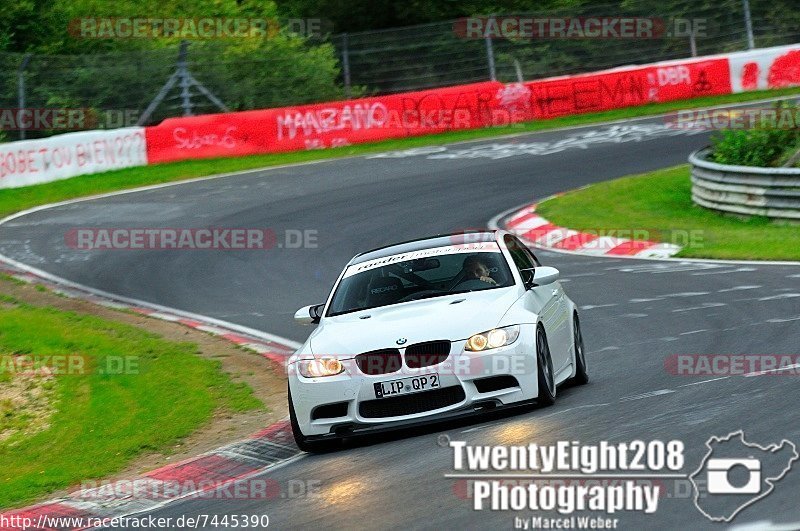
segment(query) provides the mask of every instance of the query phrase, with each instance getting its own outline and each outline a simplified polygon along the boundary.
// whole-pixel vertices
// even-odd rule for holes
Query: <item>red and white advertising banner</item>
[[[723,57],[717,59],[685,61],[618,69],[595,73],[508,84],[489,82],[379,97],[284,108],[169,119],[157,126],[147,128],[148,160],[153,163],[195,158],[221,157],[325,148],[454,130],[503,125],[536,119],[622,108],[641,104],[731,93],[728,63]]]
[[[77,132],[53,136],[48,138],[0,144],[0,188],[13,188],[64,179],[79,175],[89,174],[130,167],[147,165],[147,160],[144,127],[132,127],[120,129]]]
[[[530,91],[530,100],[536,119],[545,119],[560,116],[617,109],[639,105],[730,93],[731,88],[728,64],[725,58],[663,62],[645,66],[627,67],[600,72],[546,79],[525,83],[525,87]]]
[[[728,54],[732,92],[736,93],[753,90],[759,90],[790,87],[800,85],[800,45],[790,45]]]
[[[531,114],[516,116],[514,106],[499,105],[498,93],[504,86],[494,81],[439,89],[368,98],[283,108],[169,119],[154,127],[147,128],[148,159],[153,163],[193,158],[222,157],[336,147],[401,137],[504,124],[532,118]]]

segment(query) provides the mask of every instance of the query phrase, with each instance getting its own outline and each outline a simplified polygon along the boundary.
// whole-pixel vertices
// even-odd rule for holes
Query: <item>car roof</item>
[[[408,252],[412,252],[432,248],[458,244],[463,243],[480,243],[497,241],[498,231],[486,230],[479,231],[465,231],[443,235],[439,235],[402,242],[388,246],[378,248],[358,254],[350,261],[350,265],[365,262],[371,260]]]

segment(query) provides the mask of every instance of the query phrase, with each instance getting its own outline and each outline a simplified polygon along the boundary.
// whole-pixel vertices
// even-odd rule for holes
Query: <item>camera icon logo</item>
[[[761,464],[758,459],[748,458],[739,459],[713,458],[708,460],[706,465],[707,473],[707,489],[709,494],[758,494],[761,490]],[[735,486],[728,476],[738,467],[744,467],[749,473],[749,477],[746,483],[740,486]]]
[[[708,450],[697,470],[688,477],[694,488],[694,502],[699,511],[714,522],[731,522],[739,512],[771,493],[783,477],[789,473],[793,465],[800,457],[795,444],[786,439],[764,446],[747,441],[741,430],[722,437],[713,436],[705,443]]]

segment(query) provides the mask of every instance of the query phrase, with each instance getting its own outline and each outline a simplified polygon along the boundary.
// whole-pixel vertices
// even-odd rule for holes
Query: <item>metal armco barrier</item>
[[[692,196],[693,202],[703,207],[723,212],[747,215],[754,215],[780,219],[800,220],[800,169],[790,168],[765,168],[719,164],[706,160],[711,149],[705,148],[690,154],[689,161],[691,166]]]

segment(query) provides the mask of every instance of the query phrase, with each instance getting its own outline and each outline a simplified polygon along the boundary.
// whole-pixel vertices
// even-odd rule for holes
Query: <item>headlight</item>
[[[301,375],[307,378],[312,378],[332,376],[344,372],[344,365],[338,359],[330,357],[324,357],[319,359],[309,360],[300,360],[298,363],[298,369]]]
[[[465,350],[474,352],[492,349],[511,344],[518,338],[520,331],[519,324],[510,326],[499,328],[473,335],[466,342]]]

